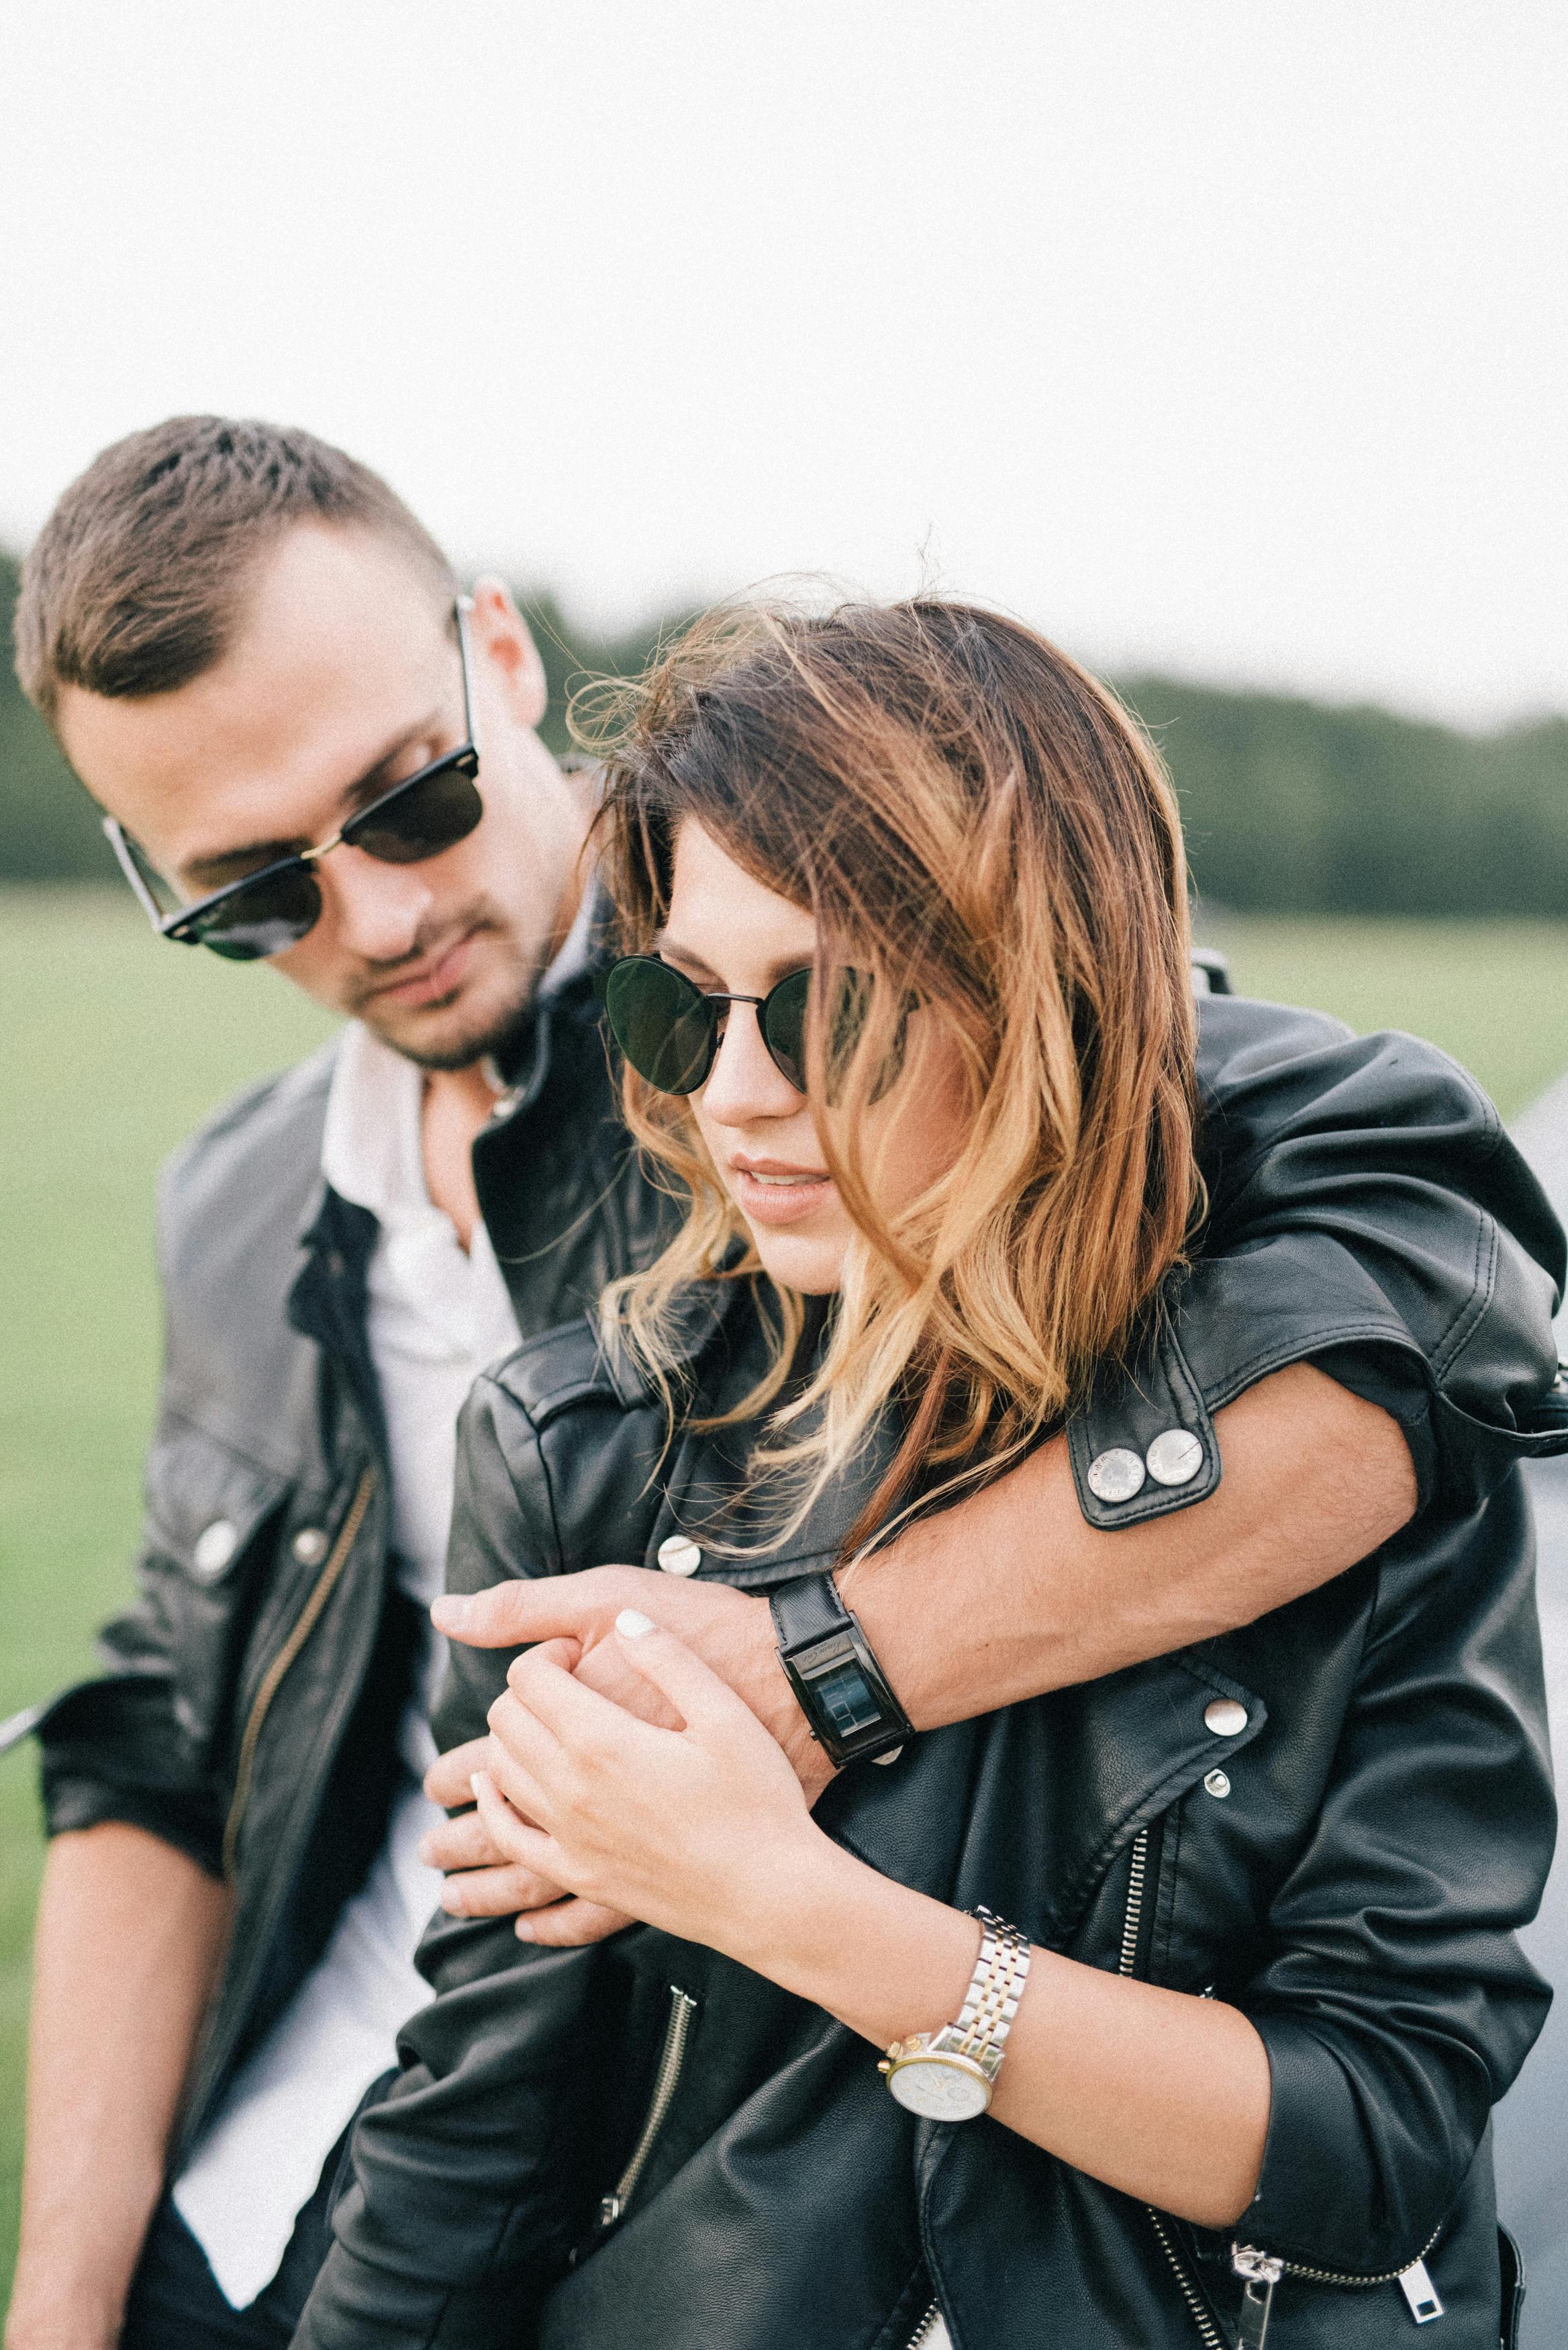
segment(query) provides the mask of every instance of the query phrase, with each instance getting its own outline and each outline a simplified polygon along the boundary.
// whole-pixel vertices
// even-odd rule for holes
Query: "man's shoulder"
[[[1360,1035],[1341,1021],[1321,1012],[1240,996],[1200,996],[1197,1079],[1208,1117],[1219,1116],[1239,1131],[1254,1123],[1267,1130],[1307,1118],[1331,1128],[1430,1127],[1490,1150],[1501,1137],[1497,1111],[1469,1073],[1438,1046],[1403,1031],[1385,1029]]]
[[[1337,1018],[1314,1010],[1234,994],[1206,994],[1198,997],[1199,1074],[1210,1084],[1235,1072],[1342,1045],[1351,1041],[1354,1032]]]
[[[303,1062],[247,1087],[215,1110],[167,1159],[159,1180],[160,1253],[166,1282],[178,1283],[215,1253],[230,1260],[271,1238],[292,1256],[321,1191],[320,1156],[327,1098],[340,1040],[335,1037]]]

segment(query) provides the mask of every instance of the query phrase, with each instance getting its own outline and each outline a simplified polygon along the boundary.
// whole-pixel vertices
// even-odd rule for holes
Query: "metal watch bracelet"
[[[982,1939],[965,2000],[956,2021],[933,2033],[919,2033],[892,2044],[878,2067],[897,2101],[924,2118],[956,2122],[974,2117],[989,2106],[1029,1971],[1032,1948],[1021,1931],[982,1907],[974,1913],[982,1924]]]

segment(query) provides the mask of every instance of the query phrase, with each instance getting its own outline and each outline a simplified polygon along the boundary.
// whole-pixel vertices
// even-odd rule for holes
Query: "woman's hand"
[[[914,2031],[934,2031],[959,2013],[981,1939],[975,1918],[878,1873],[816,1829],[790,1762],[742,1701],[675,1636],[628,1608],[613,1634],[627,1660],[682,1719],[683,1729],[657,1727],[587,1688],[543,1648],[513,1664],[508,1692],[492,1708],[488,1768],[474,1773],[474,1790],[488,1834],[516,1862],[563,1887],[726,1954],[829,2013],[879,2049]],[[1037,1948],[990,2117],[1116,2189],[1210,2228],[1231,2227],[1255,2194],[1270,2115],[1269,2057],[1251,2022],[1222,2002],[1136,1981]]]
[[[665,1700],[683,1728],[658,1728],[587,1687],[546,1648],[531,1650],[510,1667],[508,1691],[491,1708],[487,1766],[473,1774],[473,1792],[490,1840],[513,1862],[576,1896],[742,1959],[765,1942],[780,1912],[819,1871],[835,1848],[813,1824],[794,1768],[743,1701],[679,1638],[632,1608],[618,1616],[614,1638],[627,1665]]]

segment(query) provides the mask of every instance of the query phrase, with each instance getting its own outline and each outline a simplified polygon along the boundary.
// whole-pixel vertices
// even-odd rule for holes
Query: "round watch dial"
[[[987,2109],[992,2090],[978,2065],[959,2056],[924,2054],[893,2065],[887,2083],[893,2096],[905,2107],[921,2117],[954,2123],[975,2117]]]

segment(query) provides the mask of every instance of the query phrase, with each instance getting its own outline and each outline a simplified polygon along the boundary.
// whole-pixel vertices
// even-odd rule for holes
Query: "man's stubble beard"
[[[510,982],[500,1001],[441,1041],[421,1042],[416,1029],[439,1019],[446,1005],[440,1002],[421,1006],[407,1016],[417,1033],[400,1033],[400,1027],[376,1016],[374,988],[345,1008],[390,1048],[422,1069],[434,1073],[456,1073],[491,1055],[504,1066],[507,1050],[531,1018],[546,963],[543,954],[530,962],[516,949],[510,957]],[[468,934],[478,940],[486,932],[514,946],[508,926],[493,915],[481,917]],[[466,990],[461,986],[445,1003],[458,1005]],[[415,962],[427,949],[418,948],[407,960]]]

